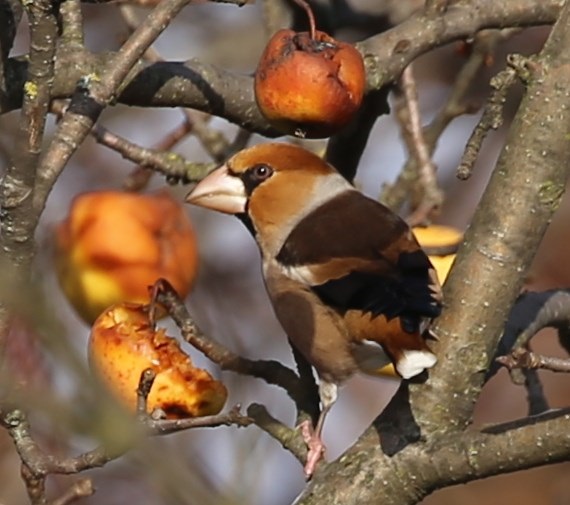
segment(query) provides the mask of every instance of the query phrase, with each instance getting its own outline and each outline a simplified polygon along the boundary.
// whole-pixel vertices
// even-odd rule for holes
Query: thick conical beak
[[[210,209],[230,214],[238,214],[246,212],[247,197],[243,183],[239,177],[230,174],[226,165],[222,165],[221,167],[213,171],[198,184],[187,196],[185,200],[188,203]]]

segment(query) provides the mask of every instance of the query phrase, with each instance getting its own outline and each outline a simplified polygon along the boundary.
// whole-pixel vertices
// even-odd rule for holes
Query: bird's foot
[[[307,456],[304,471],[306,479],[310,480],[315,470],[318,463],[324,456],[326,448],[321,439],[320,435],[314,430],[311,422],[307,420],[301,423],[298,427],[309,450]]]

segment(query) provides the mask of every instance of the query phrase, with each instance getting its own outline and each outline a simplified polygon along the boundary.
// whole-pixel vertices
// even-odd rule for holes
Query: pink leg
[[[321,439],[320,433],[313,429],[311,422],[308,419],[299,425],[303,438],[309,449],[304,468],[304,472],[308,481],[311,478],[319,461],[323,458],[326,448]]]
[[[322,441],[321,436],[325,418],[337,398],[337,388],[336,384],[321,379],[319,383],[319,394],[322,405],[322,410],[314,430],[310,421],[305,421],[299,425],[303,438],[309,449],[304,469],[307,480],[310,480],[314,472],[319,461],[323,458],[326,448]]]

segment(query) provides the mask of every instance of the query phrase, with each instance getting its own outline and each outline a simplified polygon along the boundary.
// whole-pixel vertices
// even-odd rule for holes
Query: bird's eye
[[[252,167],[251,172],[254,178],[259,182],[260,182],[268,178],[272,175],[273,171],[271,167],[267,165],[263,164],[259,164]]]

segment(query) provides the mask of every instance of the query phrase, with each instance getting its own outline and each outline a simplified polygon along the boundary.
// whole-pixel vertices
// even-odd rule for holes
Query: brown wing
[[[406,223],[386,207],[356,191],[348,191],[332,199],[305,217],[290,234],[277,257],[280,264],[291,272],[301,268],[310,274],[310,287],[323,301],[343,312],[355,310],[375,316],[384,315],[388,320],[399,316],[403,328],[410,333],[416,333],[424,319],[437,317],[440,311],[440,296],[431,263],[414,238]]]

